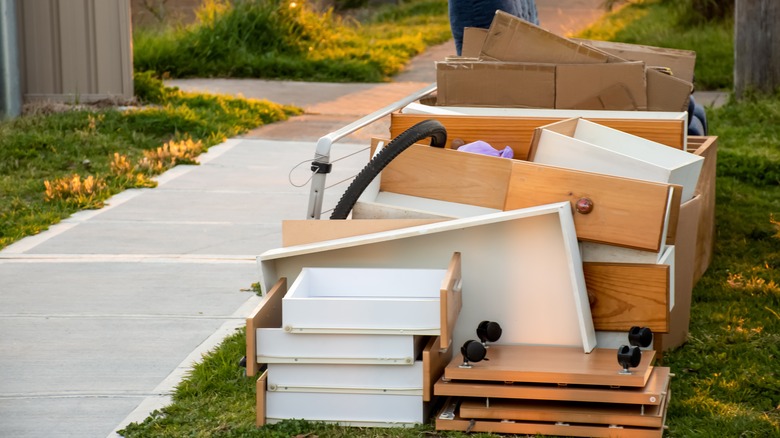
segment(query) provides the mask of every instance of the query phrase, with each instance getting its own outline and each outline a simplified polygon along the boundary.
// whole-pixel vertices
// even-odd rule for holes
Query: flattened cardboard
[[[497,11],[489,29],[480,53],[480,58],[486,60],[513,62],[527,62],[564,64],[577,63],[582,64],[607,62],[612,56],[595,48],[566,39],[528,22],[503,11]]]
[[[461,53],[463,57],[478,58],[480,54],[483,45],[488,33],[488,29],[472,27],[465,27],[464,32]]]
[[[437,105],[447,106],[456,105],[483,106],[527,107],[553,108],[555,104],[555,66],[542,64],[501,63],[460,60],[460,61],[436,62],[437,76]]]
[[[632,61],[643,61],[649,67],[662,67],[669,68],[674,76],[689,82],[693,82],[696,57],[696,51],[656,47],[652,46],[617,42],[580,39],[572,39],[573,41],[582,43],[593,47],[621,58]]]
[[[626,63],[591,64],[564,64],[556,66],[556,73],[555,108],[562,109],[628,110],[645,110],[647,106],[647,96],[644,66],[643,62],[628,62]]]
[[[647,87],[647,109],[651,111],[687,111],[690,95],[693,91],[693,85],[689,82],[652,69],[647,69],[646,73]]]

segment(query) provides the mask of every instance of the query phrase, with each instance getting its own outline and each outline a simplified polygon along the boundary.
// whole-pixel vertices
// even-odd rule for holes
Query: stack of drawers
[[[257,373],[257,363],[268,367],[258,381],[258,425],[285,419],[302,419],[358,426],[402,426],[422,423],[428,418],[433,386],[451,357],[450,334],[460,309],[460,254],[455,253],[446,269],[304,268],[287,291],[286,279],[279,280],[248,322],[247,353],[249,360],[248,374]]]

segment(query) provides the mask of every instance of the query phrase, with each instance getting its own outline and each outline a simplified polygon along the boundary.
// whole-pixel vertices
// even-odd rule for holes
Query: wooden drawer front
[[[286,419],[304,419],[311,421],[337,422],[344,425],[359,426],[398,426],[404,424],[417,424],[425,422],[428,404],[422,401],[422,396],[375,394],[326,393],[316,392],[277,392],[267,391],[266,396],[266,412],[267,422],[274,422]]]
[[[515,159],[527,160],[534,129],[552,123],[566,119],[570,117],[515,117],[451,115],[435,115],[392,113],[390,131],[392,139],[412,126],[424,120],[435,119],[442,123],[447,130],[449,148],[452,140],[460,139],[467,143],[479,140],[484,141],[499,149],[509,145],[513,150]],[[587,119],[612,128],[678,149],[683,149],[686,129],[685,120],[651,120],[612,118],[601,118],[587,117]]]
[[[717,137],[713,136],[706,137],[691,137],[689,141],[689,148],[694,154],[704,157],[704,162],[696,191],[703,197],[697,234],[697,244],[693,277],[695,285],[707,269],[711,261],[715,235],[715,201],[717,149]]]
[[[629,405],[660,405],[669,387],[670,376],[669,367],[653,367],[649,379],[644,387],[622,387],[618,388],[599,386],[582,386],[572,385],[560,386],[553,384],[536,384],[516,382],[489,382],[448,380],[441,379],[434,385],[434,395],[439,396],[476,397],[487,397],[499,399],[516,399],[603,403],[611,403]]]
[[[511,177],[504,209],[509,210],[529,207],[546,203],[566,201],[571,203],[578,239],[658,252],[661,247],[672,190],[670,185],[603,175],[521,161],[513,161]],[[594,208],[587,214],[577,213],[575,207],[578,201],[584,198],[591,200]]]
[[[618,363],[616,350],[597,348],[587,355],[577,348],[520,345],[502,345],[492,344],[486,355],[489,360],[471,364],[471,368],[461,368],[462,358],[459,354],[445,367],[444,378],[448,380],[491,381],[615,386],[628,387],[644,387],[649,379],[655,355],[655,351],[649,350],[643,352],[640,365],[632,370],[632,374],[619,374],[622,369]]]
[[[512,169],[510,160],[476,154],[467,154],[463,152],[420,145],[413,145],[398,156],[382,171],[380,190],[400,194],[497,209],[503,209],[508,183]]]
[[[257,353],[256,362],[261,363],[300,363],[359,364],[412,365],[418,355],[422,351],[424,338],[411,335],[399,335],[325,334],[290,334],[280,328],[272,329],[260,328],[256,330]]]
[[[667,333],[669,326],[669,308],[670,266],[666,265],[584,262],[583,266],[595,330],[610,331],[627,331],[633,326],[641,326],[648,327],[658,333]]]

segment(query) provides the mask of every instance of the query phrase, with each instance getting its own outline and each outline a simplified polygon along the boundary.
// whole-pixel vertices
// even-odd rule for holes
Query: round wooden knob
[[[584,214],[588,214],[592,211],[594,206],[593,201],[588,198],[581,198],[575,203],[575,208],[578,213]]]

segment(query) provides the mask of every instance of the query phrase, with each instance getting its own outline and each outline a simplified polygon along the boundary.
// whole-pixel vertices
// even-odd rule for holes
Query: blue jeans
[[[462,44],[464,28],[468,27],[489,28],[497,10],[501,10],[535,24],[539,25],[535,0],[449,0],[449,13],[451,28],[456,47],[456,52],[460,56],[462,52]]]

